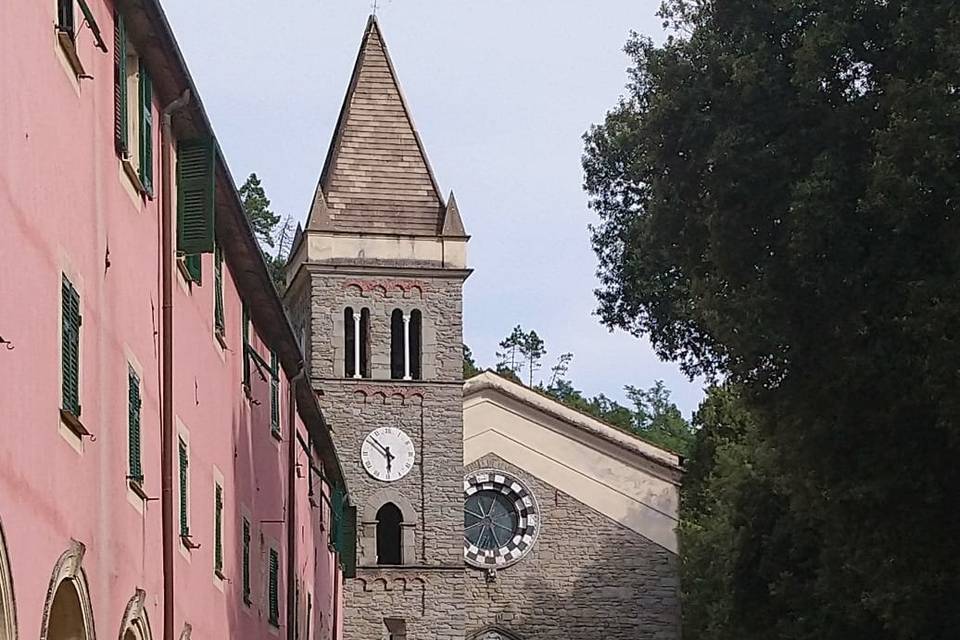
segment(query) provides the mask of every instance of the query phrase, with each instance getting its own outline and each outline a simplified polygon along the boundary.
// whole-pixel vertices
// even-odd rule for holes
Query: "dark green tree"
[[[528,371],[528,386],[534,387],[534,373],[541,368],[541,360],[546,353],[545,344],[535,331],[531,330],[523,335],[520,345],[520,352],[525,361],[525,365]]]
[[[633,430],[637,433],[653,443],[685,455],[692,444],[694,433],[689,422],[682,415],[678,407],[670,399],[670,392],[661,380],[657,380],[650,389],[641,389],[629,385],[624,388],[627,397],[634,405]]]
[[[523,366],[523,354],[522,350],[526,340],[526,335],[520,325],[516,325],[508,336],[498,344],[501,350],[496,353],[498,360],[496,371],[499,373],[504,374],[509,371],[512,379],[516,379],[519,383],[519,374]]]
[[[660,356],[679,362],[688,373],[718,376],[738,385],[758,420],[759,441],[778,457],[777,499],[768,505],[760,495],[746,494],[759,518],[785,512],[819,539],[819,552],[808,557],[801,542],[768,557],[763,571],[740,546],[734,561],[738,585],[763,585],[764,576],[793,572],[794,553],[806,563],[782,596],[788,604],[755,612],[768,637],[860,639],[950,638],[960,622],[958,572],[953,569],[960,554],[960,511],[953,506],[960,481],[959,323],[960,298],[960,7],[952,0],[889,2],[878,0],[666,0],[661,13],[674,34],[661,46],[634,35],[626,47],[634,63],[625,97],[585,139],[585,185],[600,222],[591,230],[599,264],[599,313],[605,324],[648,336]],[[725,618],[715,632],[693,638],[752,637],[742,619]]]
[[[265,191],[259,178],[256,173],[251,173],[238,191],[247,217],[256,237],[261,244],[272,248],[275,244],[274,232],[281,219],[280,215],[273,212],[270,208],[270,201],[266,196]]]
[[[465,380],[477,375],[482,372],[477,366],[470,348],[465,344],[463,344],[463,379]]]

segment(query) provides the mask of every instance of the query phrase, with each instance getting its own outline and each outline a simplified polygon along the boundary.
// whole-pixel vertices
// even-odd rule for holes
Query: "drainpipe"
[[[301,361],[299,371],[288,383],[288,428],[287,432],[288,452],[287,531],[287,602],[286,615],[288,640],[296,640],[296,611],[299,604],[296,600],[296,481],[297,477],[296,466],[297,455],[296,412],[296,384],[305,377],[305,369]]]
[[[162,353],[161,410],[162,544],[163,600],[163,640],[174,640],[174,544],[173,451],[174,424],[173,381],[173,228],[173,216],[171,198],[171,185],[173,180],[170,155],[167,145],[173,142],[172,127],[172,114],[183,108],[190,100],[189,89],[162,110],[161,145],[161,260],[162,306],[161,329]]]

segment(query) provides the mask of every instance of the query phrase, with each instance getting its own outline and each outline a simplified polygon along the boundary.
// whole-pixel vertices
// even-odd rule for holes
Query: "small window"
[[[404,619],[390,618],[385,618],[384,621],[387,631],[387,636],[389,640],[406,640],[406,625]]]
[[[215,244],[214,254],[215,300],[214,316],[216,335],[222,340],[225,336],[224,304],[223,299],[223,260],[222,251],[219,244]]]
[[[141,399],[140,378],[132,367],[128,367],[128,480],[135,485],[142,485],[144,479],[142,467],[141,445],[142,441],[141,432]]]
[[[141,192],[153,195],[153,166],[154,162],[153,145],[154,132],[153,121],[153,95],[152,82],[148,69],[127,37],[124,20],[118,13],[115,18],[114,86],[114,126],[115,146],[123,162],[125,172]]]
[[[242,596],[243,602],[247,605],[251,605],[251,596],[250,561],[250,545],[251,537],[250,522],[245,516],[242,520]]]
[[[404,352],[405,348],[404,340],[405,336],[405,325],[403,313],[400,309],[394,309],[391,315],[391,379],[403,379],[405,374],[405,356]]]
[[[352,378],[370,378],[369,353],[369,339],[370,313],[368,308],[362,308],[357,315],[352,307],[347,307],[344,311],[344,367],[345,377]]]
[[[215,490],[214,513],[215,520],[214,525],[214,571],[217,577],[223,578],[223,486],[219,483],[215,483]]]
[[[377,564],[382,565],[402,565],[402,526],[403,518],[400,509],[392,503],[387,502],[378,510],[376,530]]]
[[[281,431],[280,428],[280,392],[279,369],[278,359],[276,353],[271,350],[270,355],[271,388],[270,392],[271,414],[271,430],[273,434],[279,436]]]
[[[179,528],[181,537],[189,537],[190,533],[189,526],[189,468],[188,448],[184,440],[178,439],[179,466]]]
[[[391,315],[391,379],[416,380],[421,379],[421,338],[422,316],[420,310],[414,310],[405,315],[401,309],[395,309]]]
[[[62,379],[62,410],[78,419],[81,412],[79,393],[80,357],[80,327],[82,321],[80,311],[80,301],[78,293],[68,278],[64,275],[62,279],[61,303],[62,325],[62,350],[61,357]]]
[[[242,316],[241,320],[242,334],[243,358],[243,384],[245,388],[249,390],[250,386],[251,365],[250,358],[250,323],[249,314],[245,302],[242,306]]]
[[[279,555],[276,549],[272,548],[269,550],[268,571],[268,623],[275,627],[279,627]]]
[[[418,310],[413,310],[410,315],[409,326],[409,357],[410,365],[409,369],[411,378],[417,380],[422,379],[422,370],[421,366],[422,354],[422,350],[421,346],[422,342],[422,313]]]
[[[75,17],[74,0],[58,0],[58,15],[57,30],[70,36],[71,41],[75,39]]]

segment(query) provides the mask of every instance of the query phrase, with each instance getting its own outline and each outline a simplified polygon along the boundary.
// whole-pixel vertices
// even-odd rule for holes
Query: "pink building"
[[[314,394],[302,372],[302,338],[293,333],[243,213],[234,183],[158,0],[3,0],[0,13],[0,311],[0,640],[48,640],[232,638],[340,638],[341,574],[352,565],[354,535],[343,526],[350,511],[338,457]]]

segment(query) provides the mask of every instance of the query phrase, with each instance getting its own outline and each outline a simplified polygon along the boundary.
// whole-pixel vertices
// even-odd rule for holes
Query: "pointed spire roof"
[[[376,18],[371,16],[367,24],[351,80],[339,118],[307,224],[307,229],[404,235],[435,236],[445,232],[449,215],[404,98]]]

